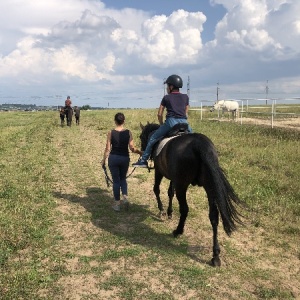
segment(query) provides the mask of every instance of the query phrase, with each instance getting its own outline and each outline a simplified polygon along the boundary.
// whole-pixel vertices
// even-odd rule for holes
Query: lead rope
[[[102,165],[102,169],[103,169],[105,175],[105,179],[107,184],[107,187],[109,187],[111,182],[113,185],[113,182],[111,178],[109,176],[107,172],[107,169],[105,165]],[[134,167],[130,174],[126,176],[126,179],[132,175],[136,168]],[[150,168],[149,171],[150,173]]]
[[[107,185],[108,188],[110,185],[110,181],[113,185],[113,182],[108,175],[107,170],[105,165],[102,165],[102,169],[103,169],[105,176],[105,178]]]

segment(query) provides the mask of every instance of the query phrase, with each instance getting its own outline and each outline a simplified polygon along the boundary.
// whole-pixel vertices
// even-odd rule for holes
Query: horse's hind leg
[[[186,187],[176,188],[178,187],[175,188],[176,192],[176,196],[178,200],[179,204],[180,216],[179,222],[177,228],[173,232],[174,237],[177,237],[178,235],[183,233],[186,219],[188,215],[189,209],[186,199],[186,195],[187,187],[185,188]]]
[[[232,112],[232,120],[235,121],[236,117],[236,112],[234,109]]]
[[[168,218],[171,219],[172,219],[172,214],[173,210],[172,205],[172,201],[174,197],[174,186],[171,180],[169,186],[168,191],[169,203],[167,211]]]
[[[160,212],[160,216],[165,215],[165,214],[162,202],[160,198],[160,184],[162,180],[163,176],[158,172],[156,170],[155,175],[155,181],[153,189],[154,193],[156,197],[158,208]]]
[[[220,266],[221,264],[220,258],[219,257],[220,253],[220,249],[218,241],[218,232],[219,216],[219,212],[217,207],[213,200],[213,198],[208,195],[209,205],[209,218],[212,226],[213,232],[213,257],[211,260],[212,267],[213,266]]]

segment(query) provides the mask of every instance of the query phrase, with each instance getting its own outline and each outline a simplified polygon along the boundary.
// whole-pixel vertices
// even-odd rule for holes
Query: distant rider
[[[67,96],[67,99],[65,101],[65,113],[67,121],[67,126],[71,126],[72,122],[73,109],[71,105],[72,105],[72,100],[71,102],[70,96]]]

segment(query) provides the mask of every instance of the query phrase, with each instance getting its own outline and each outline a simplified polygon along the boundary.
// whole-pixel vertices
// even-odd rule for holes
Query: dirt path
[[[275,119],[273,122],[273,127],[280,127],[292,129],[300,131],[300,118],[287,118],[283,119]],[[271,126],[271,120],[266,120],[255,118],[243,118],[242,121],[245,124],[249,124],[262,125]]]
[[[97,132],[83,127],[77,128],[64,128],[60,130],[69,130],[69,141],[64,140],[63,135],[57,135],[56,142],[58,162],[55,172],[58,179],[54,193],[57,204],[55,224],[56,229],[61,237],[62,241],[56,249],[64,259],[63,265],[67,275],[62,277],[57,284],[61,294],[57,299],[106,299],[119,299],[115,290],[107,290],[100,287],[102,283],[109,281],[115,272],[121,267],[121,273],[130,273],[138,282],[147,282],[148,288],[161,293],[167,288],[158,282],[158,278],[152,278],[150,269],[142,263],[137,267],[136,262],[124,259],[120,267],[119,261],[109,260],[105,264],[106,271],[102,273],[100,278],[92,269],[96,270],[103,267],[95,258],[104,254],[109,248],[114,249],[114,245],[103,246],[99,241],[99,237],[106,238],[109,225],[102,226],[102,222],[113,222],[111,232],[118,230],[130,232],[134,223],[144,219],[145,212],[134,211],[134,214],[122,215],[123,220],[118,219],[114,220],[115,211],[108,216],[101,214],[101,210],[111,211],[112,195],[111,187],[107,188],[100,165],[100,161],[104,147],[105,135],[101,136]],[[152,189],[153,173],[149,174],[143,170],[137,170],[134,175],[141,176],[150,176],[150,180],[146,180],[141,183],[133,176],[127,179],[130,190],[137,183],[139,183],[139,191],[135,192],[128,190],[131,197],[131,202],[144,208],[145,211],[151,211],[156,215],[158,211]],[[211,232],[202,232],[202,238],[206,238],[207,244],[200,247],[195,236],[194,230],[187,228],[185,238],[193,240],[188,248],[188,252],[191,258],[204,262],[199,257],[199,251],[209,257],[211,250]],[[171,232],[177,224],[177,217],[165,223],[166,231]],[[166,265],[155,266],[155,273],[164,273]],[[209,221],[207,217],[207,208],[203,212],[204,224],[209,227]],[[81,261],[84,257],[88,262],[88,270],[83,271],[87,266]],[[181,297],[181,299],[190,299],[194,293],[191,289],[187,298]],[[200,197],[205,197],[203,191],[199,191]],[[176,201],[174,201],[174,210],[178,210]],[[174,286],[176,285],[176,279],[172,279]],[[197,203],[191,203],[190,206],[197,206]],[[69,164],[65,163],[68,156]],[[163,182],[162,189],[167,184]],[[167,197],[165,192],[163,199]],[[134,156],[132,160],[138,158]],[[102,245],[99,249],[98,244]]]
[[[65,135],[58,134],[56,142],[58,154],[57,156],[58,160],[56,174],[57,178],[57,182],[54,194],[57,202],[57,208],[56,223],[58,234],[62,236],[62,243],[59,243],[59,251],[64,259],[64,267],[69,275],[62,277],[58,283],[59,289],[62,292],[58,299],[81,299],[84,295],[89,297],[100,292],[96,285],[97,282],[92,274],[83,275],[80,271],[82,267],[79,259],[82,255],[88,257],[92,255],[94,247],[87,237],[95,235],[101,236],[101,228],[95,228],[94,224],[90,221],[90,213],[81,203],[87,198],[86,187],[89,187],[90,195],[93,201],[88,201],[95,203],[100,181],[101,181],[99,169],[100,151],[101,146],[100,139],[96,132],[83,127],[76,127],[68,128],[59,128],[60,131],[68,131],[69,139],[65,140]],[[91,192],[94,185],[95,193]],[[109,297],[109,295],[102,295]]]
[[[296,118],[290,118],[278,119],[274,119],[273,124],[273,128],[279,127],[283,128],[287,128],[295,130],[300,131],[300,117]],[[271,128],[272,124],[270,119],[254,118],[249,118],[243,117],[241,121],[240,117],[236,122],[240,124],[246,124],[263,125]],[[228,118],[222,118],[218,120],[224,122],[229,122]]]
[[[63,135],[57,135],[56,145],[58,154],[58,167],[55,171],[57,179],[54,195],[57,203],[57,213],[55,221],[55,227],[61,237],[62,241],[56,249],[64,259],[63,264],[67,275],[62,277],[58,282],[58,289],[62,292],[56,299],[119,299],[115,289],[108,290],[100,286],[111,279],[116,271],[126,274],[129,270],[136,279],[143,281],[144,277],[138,274],[148,274],[149,270],[141,265],[137,270],[134,261],[130,262],[123,259],[122,264],[117,260],[112,259],[102,263],[95,259],[104,255],[109,249],[113,250],[119,246],[108,244],[104,246],[100,239],[110,239],[109,235],[114,234],[121,230],[125,232],[132,230],[132,225],[137,220],[144,218],[144,213],[135,212],[134,214],[122,215],[123,220],[110,208],[113,200],[111,187],[107,187],[100,164],[104,149],[106,134],[101,135],[97,132],[81,126],[72,128],[63,128],[58,130],[64,131],[69,130],[69,141],[65,140]],[[156,210],[152,189],[152,180],[139,185],[140,191],[136,196],[129,190],[130,201],[148,209]],[[137,181],[133,176],[127,179],[130,189]],[[156,281],[151,282],[151,278],[146,278],[150,285],[155,286]],[[101,269],[100,277],[96,269]],[[136,171],[143,175],[144,171]],[[137,159],[136,155],[132,160]]]

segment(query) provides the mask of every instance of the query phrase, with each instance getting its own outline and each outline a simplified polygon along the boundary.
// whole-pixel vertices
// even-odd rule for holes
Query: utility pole
[[[190,78],[188,75],[187,89],[187,94],[190,99]]]
[[[266,96],[266,106],[267,104],[268,95],[269,89],[268,85],[268,81],[267,79],[266,88],[265,86]]]
[[[220,90],[219,86],[219,82],[217,82],[217,101],[218,103],[219,95],[219,88]]]
[[[166,93],[165,87],[165,84],[166,78],[164,78],[163,81],[163,87],[164,97]]]

